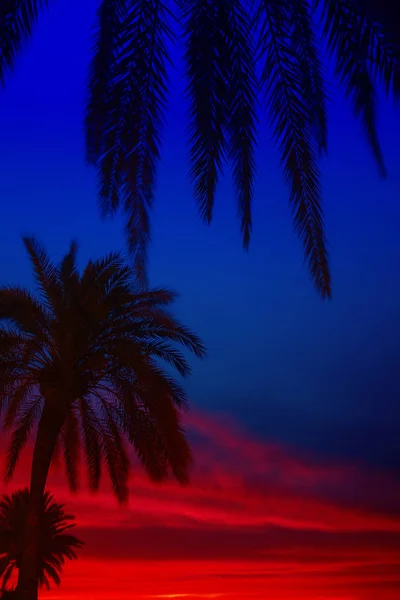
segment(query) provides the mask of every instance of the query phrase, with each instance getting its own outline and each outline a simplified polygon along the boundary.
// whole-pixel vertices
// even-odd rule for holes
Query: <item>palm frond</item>
[[[130,463],[126,452],[122,438],[116,426],[108,419],[101,428],[100,442],[102,447],[102,452],[107,468],[113,492],[121,504],[126,503],[128,498],[128,479]]]
[[[50,582],[47,576],[46,572],[43,571],[40,576],[39,579],[39,586],[43,588],[43,587],[49,590],[51,586],[50,587]]]
[[[120,388],[122,410],[121,415],[121,424],[129,441],[132,445],[139,460],[150,479],[156,482],[160,482],[166,479],[168,475],[168,459],[165,452],[163,442],[163,438],[158,431],[156,426],[144,409],[141,402],[140,397],[136,395],[131,386],[122,386]]]
[[[88,297],[90,303],[91,298],[97,302],[105,297],[107,293],[116,288],[129,286],[132,279],[132,271],[125,262],[121,254],[116,252],[112,252],[101,259],[89,261],[85,268],[81,279],[81,283],[84,295]]]
[[[42,245],[33,237],[25,236],[23,240],[34,270],[35,278],[41,292],[42,301],[50,312],[57,312],[62,304],[62,292],[56,266],[52,262],[48,254]]]
[[[302,74],[304,98],[307,103],[312,131],[315,136],[317,147],[320,154],[327,153],[328,149],[328,126],[327,103],[326,84],[319,49],[316,38],[310,5],[308,0],[293,0],[290,7],[292,26],[292,41]]]
[[[126,314],[132,318],[134,324],[137,328],[137,335],[146,336],[150,338],[159,338],[174,342],[185,347],[198,358],[205,358],[206,354],[206,349],[200,338],[192,331],[181,323],[166,310],[158,309],[151,305],[146,307],[143,303],[138,311],[135,301],[131,307],[127,307]]]
[[[26,373],[27,360],[29,361],[29,354],[26,347],[29,341],[25,336],[12,326],[7,325],[5,326],[0,326],[0,413],[11,404],[15,406],[13,397],[20,386],[24,387],[28,380],[33,381],[31,374]]]
[[[7,408],[5,412],[4,422],[4,426],[6,430],[13,426],[18,416],[21,407],[24,406],[27,401],[31,399],[35,391],[35,387],[30,379],[18,382],[18,384],[10,392],[8,396]]]
[[[99,437],[100,433],[97,426],[97,420],[91,409],[89,404],[84,400],[80,400],[80,415],[81,429],[84,447],[85,447],[85,454],[88,476],[89,486],[92,491],[97,491],[99,487],[102,472],[101,465],[102,452],[101,443]]]
[[[182,377],[187,377],[192,373],[189,365],[182,353],[173,346],[165,341],[155,339],[157,340],[143,340],[141,346],[143,351],[151,355],[168,363],[175,368]],[[132,346],[132,344],[128,344],[127,346]]]
[[[6,457],[5,472],[5,481],[10,482],[12,478],[21,452],[28,440],[30,434],[40,413],[42,406],[42,398],[32,398],[30,402],[20,411],[17,423],[13,430],[11,439]]]
[[[372,76],[376,79],[381,82],[388,97],[392,96],[397,106],[400,96],[400,37],[393,39],[382,26],[365,17],[362,30],[362,42],[359,47],[364,48]]]
[[[14,67],[17,56],[31,36],[37,22],[41,10],[48,6],[48,0],[3,0],[0,4],[0,85],[4,85],[8,75]]]
[[[55,568],[53,565],[46,561],[41,577],[40,578],[42,587],[47,587],[45,588],[50,589],[50,578],[58,587],[61,583],[61,580],[59,572],[59,569]]]
[[[65,467],[68,483],[71,491],[77,491],[78,487],[78,474],[79,452],[80,443],[79,428],[79,423],[74,410],[71,410],[68,414],[61,432],[61,440]]]
[[[168,443],[164,431],[150,413],[146,403],[146,396],[142,396],[142,390],[135,390],[130,383],[121,380],[118,386],[121,410],[116,412],[120,414],[120,423],[135,451],[137,456],[151,479],[156,482],[161,482],[167,478],[171,464],[171,457],[168,451]],[[187,459],[186,455],[177,457],[175,467],[180,466],[180,470],[186,474],[178,481],[187,482],[188,468],[190,463]],[[161,397],[157,391],[159,403],[163,403],[165,399],[165,389]],[[166,402],[170,402],[168,396]],[[174,435],[171,430],[170,435]]]
[[[9,565],[10,558],[6,555],[4,556],[6,549],[4,548],[8,548],[8,545],[4,547],[2,543],[1,549],[0,564],[0,577],[2,577]],[[4,588],[4,585],[2,585],[2,588]]]
[[[292,42],[290,15],[289,7],[285,4],[273,3],[263,0],[258,14],[261,29],[260,50],[264,60],[262,79],[273,128],[273,135],[281,151],[281,159],[285,176],[290,188],[290,197],[295,227],[304,245],[306,255],[315,286],[323,297],[331,297],[331,280],[325,238],[321,204],[320,174],[318,166],[316,146],[309,114],[307,100],[304,96],[303,75],[298,56]]]
[[[21,332],[21,330],[12,325],[8,324],[3,324],[5,325],[0,325],[0,357],[6,357],[10,354],[14,354],[19,351],[22,346],[23,349],[25,345],[29,338],[28,336]]]
[[[206,357],[207,353],[206,348],[200,337],[187,327],[174,318],[173,318],[165,313],[161,315],[158,313],[155,320],[161,318],[161,322],[155,323],[161,327],[159,328],[155,327],[155,334],[160,337],[165,337],[172,341],[185,347],[198,358],[203,359]]]
[[[322,21],[324,34],[327,40],[329,50],[336,61],[336,73],[345,88],[346,95],[350,100],[355,114],[361,121],[381,175],[386,177],[386,170],[377,130],[377,94],[375,84],[372,76],[373,72],[370,60],[370,51],[365,42],[365,33],[366,21],[356,11],[354,2],[350,0],[323,0]]]
[[[146,266],[148,245],[151,235],[149,213],[152,206],[155,186],[156,168],[158,162],[164,111],[166,106],[167,74],[167,40],[173,40],[174,36],[169,23],[169,10],[164,0],[137,0],[131,3],[128,17],[125,24],[125,38],[127,42],[121,58],[121,69],[128,74],[127,82],[125,126],[122,135],[125,155],[124,210],[127,216],[127,225],[128,245],[133,257],[139,281],[147,282]]]
[[[6,286],[0,288],[0,320],[6,320],[27,335],[35,335],[41,338],[48,327],[48,315],[44,305],[36,300],[32,294],[26,290],[16,286],[10,287]]]
[[[400,41],[400,23],[397,3],[386,1],[379,2],[376,0],[358,0],[356,5],[361,14],[365,16],[372,24],[377,24],[379,28],[385,30],[385,37]]]
[[[100,4],[98,12],[98,23],[96,32],[95,45],[89,73],[88,94],[85,123],[87,159],[89,163],[97,166],[99,189],[99,200],[101,213],[103,217],[114,214],[120,206],[124,169],[124,151],[121,140],[124,124],[125,108],[124,104],[125,82],[119,66],[121,50],[124,43],[123,36],[123,26],[126,16],[126,0],[106,0]]]
[[[89,150],[99,168],[100,180],[100,199],[103,214],[114,213],[121,203],[126,216],[128,243],[140,281],[146,282],[146,264],[147,248],[150,237],[150,227],[149,212],[153,202],[156,166],[159,156],[160,136],[166,99],[167,78],[166,65],[167,56],[166,41],[174,36],[168,24],[169,11],[162,0],[135,0],[126,5],[126,11],[113,9],[113,16],[99,22],[98,47],[94,62],[101,60],[101,53],[108,53],[101,73],[104,80],[100,80],[100,76],[92,76],[91,92],[88,111],[92,118],[87,122],[88,134],[92,139],[89,145]]]
[[[6,589],[9,582],[11,578],[16,565],[15,566],[15,562],[11,562],[13,563],[9,564],[5,571],[3,575],[2,588],[4,590]]]
[[[68,301],[77,296],[80,277],[76,261],[78,248],[76,242],[72,241],[69,251],[63,257],[59,266],[58,271],[59,279]]]
[[[100,431],[100,442],[102,446],[102,453],[106,463],[113,491],[121,505],[126,502],[128,498],[128,478],[130,466],[130,462],[125,445],[125,440],[121,432],[117,418],[118,416],[114,408],[113,401],[115,397],[115,392],[110,393],[95,394],[100,402],[99,405],[100,418],[98,422]]]
[[[57,534],[54,538],[52,544],[53,551],[58,555],[62,554],[64,556],[70,560],[74,560],[77,558],[77,554],[76,550],[81,548],[85,545],[81,540],[77,539],[74,535],[68,534]],[[67,527],[71,528],[75,526],[75,524],[72,524]]]
[[[140,389],[140,398],[148,410],[160,438],[159,443],[162,439],[162,448],[167,460],[167,464],[171,469],[177,481],[183,484],[188,482],[189,474],[192,463],[192,455],[191,450],[180,422],[180,414],[176,407],[172,398],[166,394],[166,386],[161,376],[157,382],[153,372],[152,381],[152,386]]]
[[[134,389],[120,377],[119,386],[122,393],[121,399],[126,413],[126,423],[129,439],[136,445],[134,438],[136,429],[140,424],[137,408],[134,414],[126,403],[132,400],[132,393],[134,393],[133,409],[138,405],[142,407],[149,422],[144,429],[150,435],[149,440],[152,445],[152,450],[149,454],[139,447],[143,459],[147,462],[149,457],[164,457],[158,466],[144,461],[146,469],[153,468],[153,473],[166,476],[165,468],[170,467],[176,479],[181,483],[186,483],[192,459],[189,446],[180,423],[180,410],[186,406],[186,397],[184,391],[152,359],[148,359],[136,360],[134,366],[137,382]],[[143,431],[139,431],[139,435],[143,435]],[[129,366],[129,359],[125,364]]]
[[[101,153],[103,142],[104,126],[108,111],[112,108],[107,102],[115,82],[116,70],[121,49],[121,26],[124,21],[126,12],[126,0],[103,0],[100,4],[97,14],[97,24],[94,37],[94,45],[89,69],[88,86],[88,94],[85,119],[87,161],[95,165]]]
[[[135,309],[140,313],[142,309],[147,309],[150,307],[154,307],[154,308],[166,306],[171,304],[177,299],[178,295],[175,291],[163,288],[153,288],[149,290],[140,291],[136,292],[134,297]]]
[[[194,187],[194,196],[202,219],[207,223],[211,222],[217,185],[227,151],[226,142],[226,135],[228,124],[228,108],[227,103],[229,86],[226,76],[227,55],[229,51],[221,21],[227,15],[222,2],[216,0],[206,3],[201,0],[189,0],[180,3],[185,37],[185,53],[186,73],[188,80],[187,93],[190,101],[189,118],[189,146],[191,170],[191,177]]]
[[[251,27],[252,21],[248,7],[240,0],[226,0],[225,5],[227,13],[224,31],[227,37],[229,68],[227,75],[229,83],[228,92],[228,126],[229,144],[228,153],[233,165],[233,175],[238,201],[238,212],[241,224],[244,249],[248,248],[250,240],[252,220],[251,210],[255,172],[255,162],[256,128],[258,123],[256,115],[257,98],[256,94],[258,86],[255,71],[255,52]]]

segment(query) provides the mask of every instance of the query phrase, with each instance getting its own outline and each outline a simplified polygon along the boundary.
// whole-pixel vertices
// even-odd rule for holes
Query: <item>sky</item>
[[[70,497],[62,473],[52,473],[49,486],[76,513],[80,535],[87,543],[79,561],[66,567],[63,587],[42,596],[48,598],[115,600],[170,597],[239,599],[268,597],[272,600],[368,600],[378,594],[384,600],[399,597],[400,507],[399,366],[400,310],[399,119],[389,102],[381,100],[380,131],[390,177],[381,181],[361,130],[340,90],[331,85],[329,157],[322,162],[325,213],[333,278],[333,301],[322,302],[313,287],[303,261],[302,247],[293,233],[287,192],[265,118],[260,124],[261,137],[257,154],[258,173],[253,211],[254,229],[249,253],[242,252],[235,202],[229,175],[220,182],[212,227],[204,227],[197,216],[189,184],[181,65],[177,56],[177,67],[171,74],[171,91],[157,186],[150,263],[150,282],[180,291],[176,314],[202,337],[208,348],[208,360],[192,363],[193,375],[187,385],[192,407],[188,424],[193,432],[196,463],[190,487],[183,490],[171,483],[154,488],[137,468],[133,471],[130,506],[120,511],[105,484],[100,495],[91,497],[83,484],[80,494]],[[21,243],[21,234],[32,233],[44,243],[55,258],[60,257],[73,237],[79,244],[81,265],[90,257],[125,248],[121,219],[101,222],[97,206],[95,173],[85,165],[82,120],[85,82],[96,2],[57,0],[42,20],[0,99],[0,195],[1,201],[0,282],[32,286],[30,268]],[[26,456],[13,485],[26,484],[30,461]]]

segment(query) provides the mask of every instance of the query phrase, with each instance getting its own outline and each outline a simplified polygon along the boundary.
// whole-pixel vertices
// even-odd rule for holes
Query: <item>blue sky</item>
[[[197,216],[189,182],[185,130],[182,74],[179,66],[172,76],[172,88],[153,218],[153,242],[150,254],[150,282],[179,290],[183,294],[177,305],[178,315],[202,336],[210,350],[207,362],[193,365],[193,377],[187,386],[195,406],[232,415],[260,437],[281,440],[319,456],[341,456],[394,467],[400,448],[395,422],[400,416],[399,348],[400,330],[400,226],[398,146],[400,124],[396,113],[387,101],[380,105],[380,130],[389,173],[389,180],[381,181],[361,131],[340,91],[331,87],[329,157],[322,162],[326,222],[333,276],[333,301],[323,303],[314,290],[303,261],[302,247],[293,233],[287,192],[265,118],[262,117],[257,163],[259,172],[253,212],[254,230],[249,254],[243,253],[231,184],[228,175],[220,184],[212,227],[204,227]],[[95,173],[85,165],[82,126],[84,92],[95,3],[59,0],[45,16],[0,98],[0,193],[1,203],[0,270],[2,283],[32,284],[20,237],[22,233],[32,233],[41,239],[56,258],[62,255],[72,237],[79,241],[82,262],[111,250],[126,248],[120,220],[101,222],[97,208]]]

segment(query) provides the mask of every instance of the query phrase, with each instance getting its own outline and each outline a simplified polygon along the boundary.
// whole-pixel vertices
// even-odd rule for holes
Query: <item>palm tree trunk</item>
[[[37,575],[38,561],[38,546],[40,538],[40,521],[43,508],[43,498],[48,474],[58,435],[64,420],[63,415],[45,402],[41,418],[39,422],[32,462],[30,489],[30,497],[27,520],[24,547],[19,572],[17,591],[17,600],[38,600],[38,579]]]

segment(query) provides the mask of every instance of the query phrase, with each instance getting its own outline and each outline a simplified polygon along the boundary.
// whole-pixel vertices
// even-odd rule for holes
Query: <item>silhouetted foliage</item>
[[[180,483],[187,482],[191,454],[181,423],[181,411],[186,407],[186,395],[179,383],[161,367],[160,361],[165,361],[183,376],[190,375],[190,368],[179,346],[202,358],[206,351],[198,337],[173,317],[167,310],[177,295],[166,289],[141,290],[138,285],[133,271],[120,254],[113,253],[100,260],[90,261],[81,273],[77,268],[75,243],[59,264],[53,264],[43,247],[34,238],[25,238],[24,242],[32,263],[38,291],[36,296],[20,287],[0,287],[0,318],[4,323],[0,328],[0,408],[4,413],[5,426],[13,432],[6,458],[5,480],[11,480],[19,456],[37,422],[38,426],[32,464],[29,529],[31,535],[22,555],[20,574],[23,586],[32,586],[26,597],[32,598],[34,583],[24,580],[26,568],[32,581],[36,549],[35,517],[38,513],[51,461],[58,447],[63,456],[69,484],[72,490],[77,489],[79,448],[83,447],[91,490],[98,489],[104,462],[115,494],[121,503],[127,500],[130,461],[126,443],[129,441],[150,477],[157,481],[164,479],[170,471]]]
[[[314,283],[323,297],[331,296],[331,282],[322,216],[319,156],[327,150],[326,86],[320,51],[331,54],[336,64],[336,73],[352,105],[356,117],[361,120],[381,174],[386,172],[376,127],[377,83],[383,82],[386,92],[397,99],[400,89],[400,36],[395,25],[395,3],[371,0],[102,0],[98,10],[94,45],[89,77],[86,117],[87,158],[98,169],[101,211],[105,216],[121,209],[125,213],[128,241],[140,277],[146,282],[146,250],[151,235],[149,214],[153,200],[168,85],[168,67],[170,43],[183,38],[189,107],[189,138],[191,173],[195,197],[201,217],[207,222],[211,222],[217,182],[227,158],[232,164],[244,247],[248,247],[251,234],[251,210],[255,172],[254,154],[258,124],[256,116],[258,97],[261,90],[262,108],[267,111],[289,189],[295,227],[302,241]],[[0,9],[0,80],[4,81],[22,44],[30,35],[40,9],[48,4],[47,0],[6,0]],[[256,61],[260,62],[261,80],[256,77]],[[316,20],[320,20],[319,30],[315,26]]]
[[[400,40],[400,7],[398,3],[391,0],[356,0],[358,10],[372,20],[378,23],[385,28],[387,34],[389,34]]]
[[[76,550],[83,547],[83,542],[69,532],[75,526],[73,516],[65,512],[64,505],[55,502],[53,496],[46,492],[43,499],[39,528],[40,528],[38,555],[38,576],[39,585],[49,588],[51,581],[58,585],[60,584],[60,578],[66,559],[72,560],[77,558]],[[2,580],[3,598],[10,594],[12,598],[15,591],[10,590],[8,595],[4,593],[8,583],[15,569],[19,569],[24,545],[29,503],[29,490],[27,488],[3,496],[0,501],[0,576]]]
[[[15,589],[12,589],[8,590],[3,590],[0,594],[0,596],[1,600],[17,600],[17,593]]]

